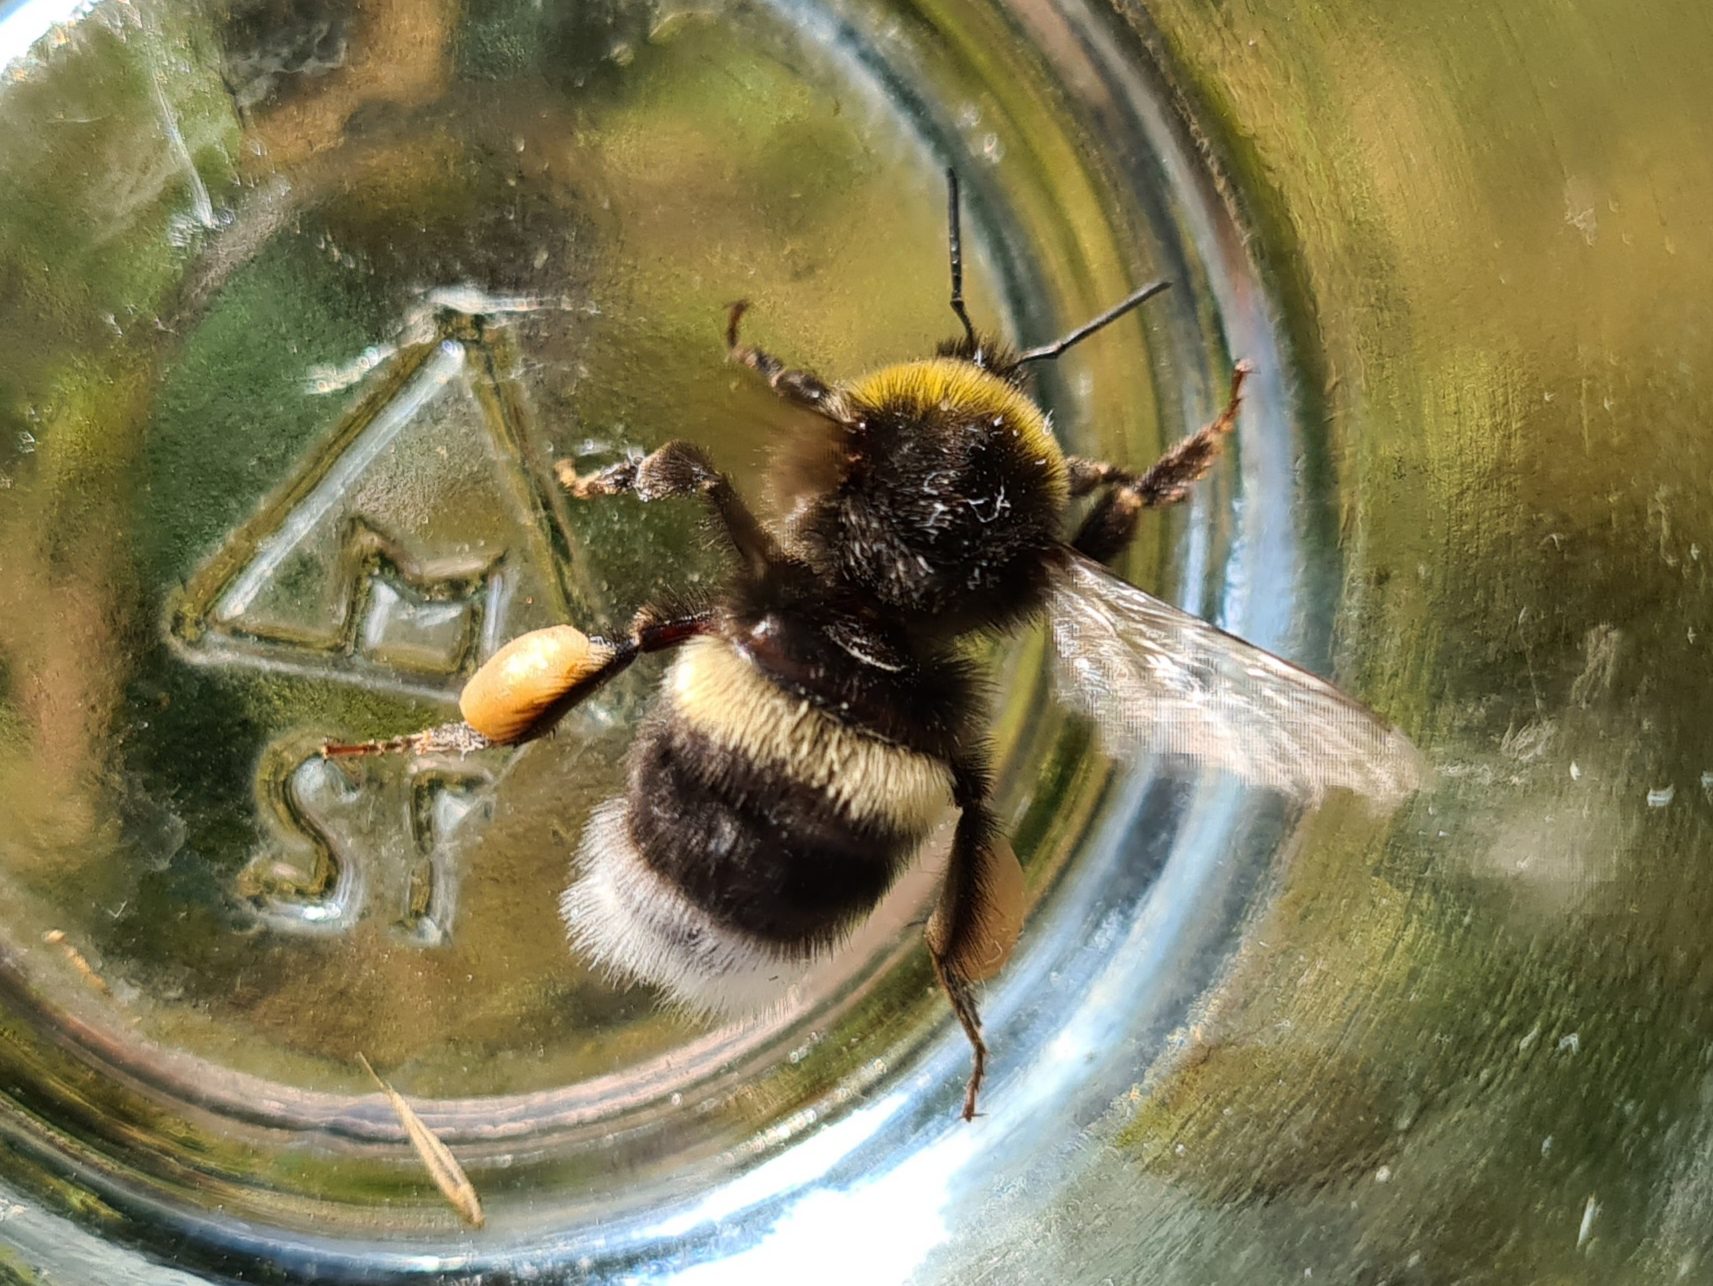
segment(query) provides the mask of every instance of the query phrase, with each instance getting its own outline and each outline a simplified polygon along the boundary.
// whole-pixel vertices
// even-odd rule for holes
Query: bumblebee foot
[[[595,497],[623,494],[634,490],[638,465],[634,460],[608,466],[591,474],[580,474],[570,459],[559,459],[554,466],[555,479],[575,499],[590,499]]]
[[[784,400],[839,424],[851,424],[852,414],[842,394],[810,371],[787,367],[777,358],[764,350],[740,342],[740,322],[749,307],[748,301],[740,300],[729,306],[725,336],[728,360],[747,367],[762,376],[774,392]]]
[[[399,753],[421,755],[454,753],[461,756],[498,745],[466,723],[456,722],[441,725],[418,732],[397,737],[358,743],[324,743],[320,752],[323,758],[352,757]]]
[[[979,1092],[984,1080],[988,1049],[981,1034],[978,1011],[969,984],[941,954],[930,947],[930,955],[937,977],[970,1044],[972,1052],[972,1068],[967,1083],[961,1118],[968,1123],[976,1118]]]
[[[629,494],[647,502],[686,496],[707,495],[730,486],[701,450],[688,442],[673,441],[644,457],[630,459],[601,469],[591,474],[579,474],[571,460],[559,460],[555,466],[556,479],[576,499]]]
[[[966,1094],[961,1118],[966,1122],[972,1122],[979,1114],[976,1107],[980,1087],[984,1078],[986,1049],[984,1045],[978,1044],[975,1051],[973,1069],[966,1086]]]
[[[761,574],[776,561],[779,552],[772,537],[748,509],[728,479],[716,469],[702,449],[684,441],[671,441],[644,457],[630,459],[586,475],[579,474],[570,460],[560,460],[555,467],[557,481],[576,499],[628,494],[646,503],[681,497],[697,497],[709,504],[736,551],[754,573]]]

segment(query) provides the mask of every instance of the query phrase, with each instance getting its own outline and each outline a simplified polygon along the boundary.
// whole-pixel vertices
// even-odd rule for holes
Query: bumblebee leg
[[[972,1048],[972,1068],[967,1084],[962,1114],[965,1121],[974,1119],[979,1092],[985,1075],[988,1050],[982,1034],[968,963],[976,953],[973,942],[982,929],[982,851],[994,835],[994,822],[987,805],[988,784],[985,764],[968,763],[954,766],[955,797],[960,811],[939,902],[929,922],[926,939],[936,976]]]
[[[1101,487],[1109,488],[1087,516],[1071,542],[1075,550],[1101,563],[1119,554],[1134,536],[1139,516],[1143,509],[1168,507],[1185,499],[1194,483],[1206,475],[1236,424],[1242,386],[1251,368],[1244,361],[1234,367],[1227,404],[1218,417],[1196,433],[1178,442],[1140,476],[1101,462],[1074,458],[1069,463],[1072,494],[1081,496]]]
[[[931,953],[937,977],[972,1047],[972,1069],[967,1082],[962,1117],[966,1122],[975,1119],[980,1088],[984,1080],[988,1050],[981,1032],[979,1016],[969,983],[950,967],[938,953]]]
[[[1120,484],[1131,485],[1136,481],[1136,475],[1108,462],[1087,459],[1082,457],[1070,456],[1065,459],[1069,476],[1070,495],[1074,498],[1080,498],[1102,487]]]
[[[723,527],[737,553],[755,574],[764,570],[780,556],[772,538],[748,508],[730,480],[717,471],[701,449],[687,442],[674,440],[642,459],[625,461],[586,475],[579,475],[569,460],[558,460],[555,469],[558,480],[575,499],[588,499],[596,496],[630,494],[645,502],[678,497],[699,496],[706,500]]]
[[[365,756],[402,753],[418,755],[441,754],[466,754],[498,745],[466,723],[461,721],[439,725],[413,733],[391,738],[357,743],[326,743],[320,748],[323,758]]]
[[[708,611],[670,615],[645,607],[636,614],[627,633],[615,639],[589,638],[589,655],[596,663],[580,670],[559,691],[526,690],[502,676],[483,693],[480,716],[464,699],[460,702],[471,719],[505,727],[489,736],[467,722],[452,722],[395,738],[359,743],[328,743],[321,748],[324,758],[395,753],[469,753],[502,745],[517,745],[542,737],[592,693],[628,668],[641,655],[673,647],[715,628],[714,614]],[[503,663],[498,654],[465,686],[466,699],[490,667]],[[551,631],[538,631],[523,638],[538,638]]]
[[[508,740],[514,744],[536,739],[550,732],[567,714],[595,691],[626,670],[641,655],[666,650],[715,629],[715,614],[710,611],[669,614],[645,606],[636,613],[627,632],[621,637],[608,639],[592,636],[590,642],[608,653],[600,664],[583,674],[561,692],[542,705],[540,712],[521,733]]]
[[[785,400],[843,425],[850,422],[848,409],[839,393],[811,372],[787,367],[777,358],[763,350],[742,344],[739,338],[740,321],[749,306],[747,301],[738,301],[730,306],[726,334],[729,359],[755,371],[766,379],[771,389]]]

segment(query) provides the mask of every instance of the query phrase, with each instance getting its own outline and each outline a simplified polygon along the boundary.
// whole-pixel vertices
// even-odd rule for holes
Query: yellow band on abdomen
[[[952,779],[949,767],[937,758],[898,747],[845,725],[810,702],[780,689],[724,639],[707,635],[690,641],[679,651],[668,674],[665,694],[679,716],[718,744],[759,761],[776,765],[793,779],[821,791],[854,822],[880,823],[910,836],[924,837],[937,825],[951,802]]]

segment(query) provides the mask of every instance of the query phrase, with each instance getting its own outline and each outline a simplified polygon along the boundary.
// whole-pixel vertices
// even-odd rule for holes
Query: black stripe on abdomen
[[[800,948],[806,955],[831,943],[881,899],[917,841],[874,824],[852,824],[821,791],[792,779],[780,766],[763,763],[716,743],[678,718],[651,719],[633,749],[628,797],[630,834],[644,862],[718,923],[775,946]]]

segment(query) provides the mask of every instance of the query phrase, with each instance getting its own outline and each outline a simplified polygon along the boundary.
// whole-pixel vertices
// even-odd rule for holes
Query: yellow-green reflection
[[[1199,1280],[1236,1247],[1251,1271],[1399,1280],[1675,1280],[1708,1272],[1706,1146],[1709,795],[1706,571],[1712,535],[1705,412],[1712,258],[1696,232],[1713,200],[1707,81],[1713,38],[1694,5],[1429,5],[1384,11],[1358,4],[1168,4],[1150,7],[1187,99],[1210,120],[1316,386],[1304,390],[1335,443],[1348,569],[1342,653],[1378,703],[1418,729],[1441,770],[1441,789],[1406,815],[1379,851],[1318,826],[1205,1022],[1148,1080],[1118,1140],[1137,1164],[1203,1204],[1205,1252],[1181,1247],[1164,1279]],[[1142,1237],[1187,1217],[1144,1216]]]

